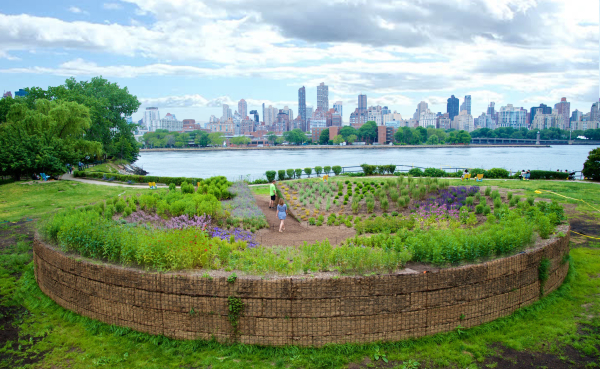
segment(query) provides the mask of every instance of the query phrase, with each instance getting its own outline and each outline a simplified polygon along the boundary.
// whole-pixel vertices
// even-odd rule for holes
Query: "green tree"
[[[286,141],[291,144],[300,145],[305,142],[307,141],[306,135],[302,130],[298,129],[294,129],[291,131],[287,131],[283,133],[283,136]]]
[[[341,143],[345,142],[345,141],[344,137],[338,134],[333,139],[333,143],[337,145],[341,144]]]
[[[10,108],[16,103],[17,103],[17,100],[11,97],[0,98],[0,124],[6,122],[6,118]]]
[[[328,144],[329,138],[329,129],[325,129],[321,131],[319,138],[319,143],[320,145],[324,145]]]
[[[277,135],[272,132],[268,132],[267,135],[266,139],[274,145],[277,139]]]
[[[358,137],[366,142],[371,143],[375,141],[377,137],[377,127],[376,122],[372,121],[369,121],[362,125],[358,131]]]
[[[582,172],[584,176],[593,180],[600,180],[600,147],[595,149],[591,150],[586,161],[584,162],[584,166]]]
[[[345,138],[347,143],[347,138],[352,135],[358,136],[358,132],[354,127],[350,126],[345,126],[340,129],[339,134],[340,135]]]
[[[24,103],[13,104],[8,112],[5,123],[0,126],[0,175],[9,175],[17,181],[22,176],[34,173],[61,174],[65,172],[67,163],[74,164],[82,160],[86,156],[98,156],[102,154],[102,143],[87,140],[83,137],[91,125],[89,108],[75,102],[40,100],[34,102],[32,110]]]
[[[211,145],[216,146],[222,146],[224,141],[223,133],[219,132],[213,132],[208,135],[208,137],[211,144]]]
[[[351,145],[353,143],[358,139],[357,135],[352,134],[352,135],[346,137],[346,142]]]
[[[209,134],[203,131],[193,131],[195,132],[194,143],[202,147],[207,147],[210,143]]]
[[[236,136],[231,139],[230,142],[235,145],[247,145],[251,143],[251,139],[245,136]]]
[[[419,143],[423,143],[427,141],[428,135],[427,129],[426,129],[423,127],[420,126],[415,128],[415,131],[419,132],[420,141]],[[418,143],[414,143],[417,144],[419,144]]]
[[[31,110],[37,100],[60,100],[79,103],[89,108],[91,124],[86,130],[85,139],[90,141],[101,142],[106,155],[113,157],[121,156],[136,160],[139,155],[139,150],[134,137],[136,125],[127,123],[125,117],[129,116],[138,110],[140,103],[136,96],[130,94],[126,87],[120,88],[118,84],[109,82],[101,77],[95,77],[88,81],[77,81],[73,78],[68,78],[62,86],[49,87],[47,91],[37,87],[24,89],[29,93],[23,99]],[[129,140],[130,152],[125,153],[121,152],[123,145],[116,145],[115,141]]]

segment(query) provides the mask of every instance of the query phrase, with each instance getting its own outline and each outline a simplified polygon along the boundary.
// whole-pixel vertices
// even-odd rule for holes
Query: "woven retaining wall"
[[[437,272],[360,277],[342,277],[338,279],[296,278],[269,280],[238,278],[232,285],[223,278],[210,279],[183,273],[152,273],[84,261],[68,256],[37,240],[34,244],[35,275],[41,290],[60,305],[79,314],[111,324],[129,327],[135,330],[180,339],[210,339],[214,336],[218,341],[227,342],[233,337],[228,315],[227,296],[236,296],[242,299],[245,309],[239,321],[239,341],[247,344],[320,346],[330,343],[392,341],[453,330],[459,325],[468,328],[505,316],[538,300],[540,295],[538,267],[542,258],[549,258],[551,263],[544,293],[549,293],[561,285],[569,267],[563,260],[563,254],[568,253],[569,235],[539,249],[482,264],[441,270]]]

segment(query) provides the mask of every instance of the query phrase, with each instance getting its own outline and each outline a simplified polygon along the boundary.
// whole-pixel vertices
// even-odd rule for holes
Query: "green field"
[[[0,224],[0,293],[2,297],[1,314],[7,322],[19,328],[18,337],[9,338],[0,349],[0,368],[12,368],[24,365],[43,368],[344,368],[355,362],[359,367],[412,368],[488,368],[501,367],[500,362],[512,361],[515,353],[524,353],[552,358],[565,366],[598,367],[600,340],[600,240],[582,239],[572,244],[570,272],[563,286],[539,302],[508,317],[468,330],[458,328],[452,332],[414,340],[368,345],[336,345],[318,349],[290,347],[274,348],[239,345],[226,345],[203,341],[178,341],[144,334],[81,317],[60,307],[42,293],[35,282],[31,260],[31,234],[34,225],[56,210],[86,205],[124,192],[128,194],[147,190],[84,184],[73,182],[62,181],[36,184],[13,183],[0,186],[0,221],[9,221]],[[598,228],[594,237],[600,237],[600,215],[586,204],[547,193],[535,194],[535,190],[550,190],[565,196],[583,200],[600,209],[600,184],[551,181],[519,181],[489,180],[482,183],[470,181],[468,185],[490,185],[513,189],[523,189],[526,194],[552,199],[568,204],[578,204],[566,212],[570,217],[585,221],[593,229]],[[253,193],[268,195],[268,186],[254,186]],[[515,360],[523,367],[536,367],[536,362]],[[34,219],[18,225],[11,223],[23,219]],[[468,183],[454,180],[450,185],[464,185]],[[361,178],[347,178],[351,180],[366,180]]]

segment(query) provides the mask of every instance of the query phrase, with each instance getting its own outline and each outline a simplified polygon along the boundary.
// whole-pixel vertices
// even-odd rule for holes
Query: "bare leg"
[[[279,230],[279,232],[283,232],[282,228],[284,223],[284,220],[281,220]]]

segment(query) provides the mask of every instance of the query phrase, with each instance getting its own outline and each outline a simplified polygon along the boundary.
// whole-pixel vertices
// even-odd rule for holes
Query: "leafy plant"
[[[265,174],[267,178],[267,180],[270,184],[275,179],[277,172],[272,170],[268,171],[267,170]]]
[[[278,170],[278,180],[281,181],[285,180],[286,178],[286,171],[284,170]]]
[[[336,166],[332,166],[332,170],[336,176],[340,175],[340,174],[342,171],[342,167],[337,165]]]
[[[231,275],[227,277],[227,282],[231,284],[235,283],[236,279],[237,279],[237,275],[234,273],[231,274]]]
[[[304,168],[305,175],[306,173],[309,178],[312,172],[312,168]]]
[[[315,174],[316,172],[317,176],[320,176],[323,171],[323,168],[320,166],[315,166]]]

